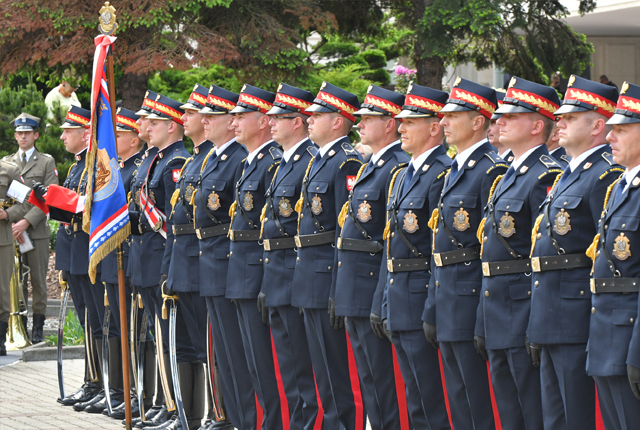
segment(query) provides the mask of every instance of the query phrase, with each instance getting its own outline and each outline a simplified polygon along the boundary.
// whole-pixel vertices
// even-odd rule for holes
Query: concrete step
[[[58,299],[48,299],[47,304],[45,315],[47,317],[57,317],[59,316],[61,301]],[[31,297],[28,301],[28,307],[29,315],[33,315],[32,306],[32,300]],[[73,302],[70,296],[67,305],[67,309],[75,309]]]

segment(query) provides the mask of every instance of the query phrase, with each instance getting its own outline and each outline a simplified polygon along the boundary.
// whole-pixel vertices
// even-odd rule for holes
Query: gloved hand
[[[474,345],[477,352],[485,361],[488,361],[488,357],[486,349],[485,338],[480,336],[474,335]]]
[[[373,331],[379,338],[383,339],[385,338],[385,334],[382,325],[382,320],[381,316],[371,311],[370,316],[370,323]]]
[[[265,305],[265,301],[266,297],[265,293],[261,292],[260,292],[257,298],[257,305],[258,311],[262,316],[262,320],[263,324],[268,325],[269,325],[269,320],[268,316],[269,312],[269,308]]]
[[[328,313],[330,317],[330,325],[336,330],[344,328],[344,316],[335,316],[335,299],[330,298],[328,305]]]
[[[45,187],[42,183],[36,182],[35,181],[32,187],[32,193],[33,193],[35,197],[44,202],[45,200],[44,196],[46,193],[49,187]]]
[[[425,336],[427,340],[435,350],[439,349],[439,344],[437,338],[437,334],[436,325],[425,322],[423,322],[423,329]]]
[[[628,377],[632,390],[636,398],[640,400],[640,368],[635,367],[631,365],[627,365],[627,369]]]
[[[385,319],[382,321],[382,325],[383,331],[385,335],[389,340],[391,343],[392,339],[392,333],[388,328],[388,321],[389,320]]]
[[[165,295],[170,296],[175,295],[175,292],[168,287],[168,275],[162,274],[160,280],[159,285],[161,289],[162,294]]]
[[[525,345],[528,355],[531,357],[534,367],[540,367],[541,359],[541,345],[537,344],[531,344],[528,339],[528,336],[526,336],[525,341]]]

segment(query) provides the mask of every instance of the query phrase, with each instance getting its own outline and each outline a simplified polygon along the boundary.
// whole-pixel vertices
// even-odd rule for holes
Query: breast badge
[[[317,216],[317,215],[321,214],[323,210],[321,198],[316,194],[313,198],[312,200],[311,209],[312,213]]]
[[[208,197],[207,204],[207,206],[209,209],[214,211],[219,209],[221,206],[219,195],[214,191],[213,190]]]
[[[416,232],[419,228],[417,216],[411,211],[404,215],[403,228],[407,233],[412,233]]]
[[[465,231],[470,227],[469,220],[469,215],[467,211],[461,208],[454,214],[454,219],[453,226],[456,230],[461,231]]]
[[[371,210],[371,205],[367,203],[366,199],[364,202],[359,205],[358,214],[357,212],[357,217],[360,221],[364,223],[372,219]]]
[[[613,251],[613,255],[618,259],[621,260],[625,260],[631,255],[630,248],[630,242],[623,232],[615,239]]]
[[[516,231],[515,229],[514,218],[507,212],[501,217],[500,222],[499,233],[504,237],[509,237],[513,235]]]
[[[290,200],[285,198],[282,198],[279,203],[278,206],[279,210],[279,214],[284,217],[288,217],[292,215],[293,209],[291,205]]]
[[[190,184],[189,184],[186,189],[185,192],[185,198],[187,202],[190,202],[192,198],[195,188]]]
[[[243,201],[243,208],[247,211],[251,211],[253,208],[253,198],[252,193],[248,192],[244,194]]]
[[[555,216],[554,226],[553,231],[560,235],[564,235],[568,233],[571,229],[571,225],[570,216],[564,209],[560,209],[562,210]]]

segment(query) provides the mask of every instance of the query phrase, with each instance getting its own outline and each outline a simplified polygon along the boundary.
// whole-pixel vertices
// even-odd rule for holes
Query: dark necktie
[[[458,173],[458,165],[457,160],[454,159],[451,166],[450,175],[451,180],[453,180]]]
[[[370,160],[364,170],[361,176],[364,176],[370,172],[374,167],[373,161],[371,160]]]
[[[414,166],[412,161],[408,166],[403,185],[403,191],[406,192],[413,177],[415,172]]]
[[[568,166],[563,173],[558,183],[557,188],[558,190],[562,185],[568,178],[572,172],[570,166]]]
[[[621,196],[626,185],[627,184],[626,177],[624,177],[618,182],[615,195],[613,200],[613,204],[615,204]]]
[[[282,177],[283,173],[283,171],[287,163],[287,162],[284,157],[281,160],[278,171],[277,172],[276,179],[275,183],[276,182]]]
[[[316,173],[315,172],[319,164],[322,159],[322,157],[320,154],[320,152],[319,151],[317,155],[316,155],[312,164],[312,169],[311,167],[310,174]]]

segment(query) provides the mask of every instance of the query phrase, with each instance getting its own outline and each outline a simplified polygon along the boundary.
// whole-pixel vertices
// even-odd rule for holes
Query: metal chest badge
[[[571,222],[569,213],[565,212],[562,208],[555,217],[553,231],[560,235],[564,235],[568,233],[571,229]]]
[[[614,240],[613,254],[617,259],[621,260],[625,260],[631,255],[630,246],[630,242],[628,238],[624,233],[620,233],[620,235]]]
[[[403,228],[407,233],[412,233],[416,232],[419,228],[418,222],[417,215],[415,214],[411,211],[404,215]]]
[[[253,208],[253,198],[252,193],[248,192],[244,195],[243,200],[243,208],[247,211],[251,211]]]
[[[371,210],[371,206],[365,199],[359,206],[357,217],[360,221],[364,223],[372,219]]]
[[[311,210],[314,215],[319,215],[323,210],[321,198],[316,194],[312,199]]]
[[[194,193],[195,189],[192,185],[193,184],[189,184],[186,189],[185,192],[185,198],[187,202],[190,202]]]
[[[461,208],[455,212],[454,217],[453,227],[459,231],[464,231],[470,227],[469,220],[469,215],[467,211]]]
[[[221,206],[219,195],[214,191],[212,191],[208,197],[207,202],[207,207],[212,210],[218,210]]]
[[[508,211],[501,217],[500,222],[499,233],[504,237],[510,237],[516,232],[515,227],[514,218],[508,214],[510,213]]]
[[[293,209],[291,205],[290,200],[285,198],[282,198],[279,203],[278,206],[279,210],[279,214],[284,217],[288,217],[292,215]]]

